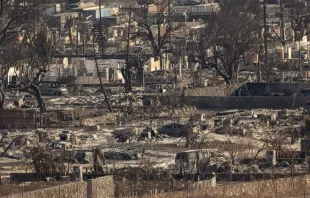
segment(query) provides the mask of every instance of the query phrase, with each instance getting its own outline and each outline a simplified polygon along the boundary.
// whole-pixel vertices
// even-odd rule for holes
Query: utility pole
[[[171,0],[168,0],[168,25],[169,31],[171,31]],[[171,32],[169,32],[169,47],[171,50],[171,44],[170,46],[171,40],[171,33],[170,35]],[[169,66],[169,69],[172,69],[170,67],[172,66]],[[169,64],[171,65],[170,62]]]
[[[96,69],[97,71],[97,76],[98,76],[101,88],[101,89],[103,92],[107,106],[110,112],[113,112],[104,87],[103,84],[101,77],[100,71],[99,69],[99,65],[96,57],[94,57]],[[103,37],[102,22],[101,5],[101,0],[99,0],[99,10],[100,14],[99,15],[100,17],[99,22],[100,22],[99,26],[100,35],[99,44],[101,48],[101,55],[103,55],[104,49],[103,45],[104,43]],[[95,43],[93,43],[93,46],[94,54],[96,54],[95,45]]]
[[[130,4],[129,13],[128,27],[127,29],[128,33],[127,34],[127,56],[126,60],[125,77],[126,78],[128,79],[125,79],[125,89],[126,93],[128,93],[130,92],[132,88],[131,75],[129,61],[130,49],[130,38],[131,26],[131,22],[132,8]]]
[[[160,64],[160,70],[163,70],[162,56],[161,51],[161,47],[160,49],[161,43],[161,21],[162,17],[161,19],[163,13],[158,12],[157,27],[158,37],[157,39],[159,51],[158,52]]]
[[[283,46],[284,48],[286,43],[285,36],[285,31],[284,24],[283,9],[283,2],[284,1],[280,0],[280,26],[281,36],[280,40],[281,38],[281,42]]]
[[[85,27],[86,23],[83,23],[83,56],[85,53]]]
[[[265,69],[269,68],[268,67],[268,48],[267,43],[268,45],[267,36],[267,5],[266,1],[268,0],[264,0],[264,7],[263,5],[264,13],[264,42],[265,54],[264,61]]]
[[[103,35],[102,24],[102,20],[101,5],[102,4],[101,1],[103,0],[99,0],[99,24],[100,28],[99,26],[100,37],[99,41],[101,42],[99,44],[101,48],[101,55],[103,55],[103,49],[104,51],[103,46]]]

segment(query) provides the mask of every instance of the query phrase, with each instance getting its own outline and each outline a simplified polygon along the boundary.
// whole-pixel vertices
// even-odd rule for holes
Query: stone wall
[[[80,182],[76,182],[58,186],[28,192],[17,194],[1,197],[2,198],[88,198],[86,197],[93,198],[113,198],[115,189],[114,185],[113,176],[102,177],[85,182],[86,181]]]
[[[192,191],[182,191],[167,193],[161,193],[151,196],[154,198],[181,198],[189,196],[193,198],[197,197],[210,197],[214,198],[221,197],[245,197],[249,198],[254,197],[291,197],[302,196],[309,186],[306,185],[307,181],[310,177],[308,176],[297,176],[299,177],[276,179],[278,180],[269,180],[237,184],[225,185],[215,187]],[[150,197],[148,194],[144,198]]]

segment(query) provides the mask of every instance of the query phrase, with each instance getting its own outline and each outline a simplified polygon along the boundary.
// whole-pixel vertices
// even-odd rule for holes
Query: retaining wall
[[[249,83],[250,82],[243,84],[241,87],[241,89],[248,90],[251,94],[253,96],[260,96],[273,93],[284,93],[288,94],[299,93],[304,89],[310,88],[310,83],[284,83],[278,82],[274,83],[270,82],[262,83],[255,83],[253,82]]]
[[[258,108],[279,109],[283,109],[281,108],[289,109],[303,107],[306,105],[308,100],[310,100],[310,97],[304,97],[282,96],[248,96],[244,97],[230,96],[225,97],[217,96],[184,96],[184,104],[194,106],[198,109],[251,109]],[[163,104],[169,104],[169,98],[164,96],[160,96],[159,99]],[[144,105],[148,104],[148,100],[151,98],[155,98],[155,96],[144,96]]]
[[[232,97],[189,97],[185,99],[187,104],[195,106],[200,109],[249,109],[258,108],[279,109],[285,108],[289,109],[293,108],[297,108],[305,106],[310,98],[304,97],[279,96],[262,96],[236,97],[230,96]]]

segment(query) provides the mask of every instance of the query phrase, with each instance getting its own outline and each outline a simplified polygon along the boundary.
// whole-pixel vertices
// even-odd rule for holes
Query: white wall
[[[113,68],[111,69],[114,70],[114,80],[121,80],[123,79],[121,73],[119,69],[121,68],[122,64],[126,63],[125,62],[125,60],[119,59],[107,59],[103,60],[98,60],[99,70],[104,72],[103,73],[106,75],[101,77],[108,78],[109,76],[109,68]],[[98,76],[97,75],[96,65],[94,60],[84,60],[84,64],[88,74],[92,73],[94,76]]]
[[[11,67],[8,72],[7,75],[8,79],[7,77],[7,81],[8,83],[12,81],[12,76],[19,76],[20,72],[21,71],[17,71],[15,67]]]

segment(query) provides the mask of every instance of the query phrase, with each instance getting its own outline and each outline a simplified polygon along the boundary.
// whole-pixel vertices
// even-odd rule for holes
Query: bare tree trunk
[[[130,93],[128,92],[132,91],[132,78],[131,73],[127,67],[131,67],[129,66],[124,66],[126,67],[121,69],[121,73],[125,81],[125,93]]]
[[[162,55],[159,56],[160,66],[160,70],[164,70],[163,64]]]
[[[299,47],[299,60],[298,58],[299,62],[299,67],[301,73],[303,71],[301,57],[301,46],[300,45],[301,41],[301,37],[299,40],[299,45],[298,43]]]
[[[42,97],[41,93],[39,89],[36,85],[32,85],[28,90],[28,92],[34,95],[37,101],[40,111],[40,127],[42,127],[42,121],[43,113],[45,112],[46,108],[45,102],[43,98]]]
[[[232,80],[233,80],[234,85],[238,85],[239,83],[239,68],[240,68],[238,64],[239,63],[235,63],[233,69],[234,67],[234,72],[233,76],[234,76]]]
[[[138,81],[141,87],[144,87],[144,69],[142,64],[142,67],[140,63],[140,67],[139,65],[137,76],[138,76]]]
[[[260,42],[258,55],[257,70],[257,82],[261,82],[262,80],[261,63],[260,58],[261,58],[261,54],[263,50],[263,47],[261,42]]]
[[[3,85],[1,85],[0,88],[0,110],[3,110],[4,109],[5,95],[3,89]]]
[[[284,1],[280,0],[280,21],[281,25],[280,26],[280,34],[281,32],[280,38],[281,36],[281,42],[284,49],[286,44],[285,35],[285,30],[284,23],[284,19],[283,15],[284,17],[283,10],[283,2]]]
[[[128,69],[126,69],[127,75],[127,80],[126,85],[127,83],[126,87],[127,85],[127,92],[125,93],[128,93],[132,91],[132,75],[130,70]]]
[[[196,87],[196,83],[195,72],[195,68],[192,68],[192,79],[193,83],[192,81],[193,85],[194,90]],[[194,67],[194,66],[193,65],[193,67]]]
[[[99,80],[101,89],[103,92],[107,106],[110,112],[113,112],[112,107],[111,109],[110,103],[108,99],[107,95],[104,88],[100,73],[98,63],[96,57],[93,59],[95,60],[95,64],[97,72],[97,73]]]
[[[158,35],[158,39],[157,37],[158,41],[157,39],[158,43],[158,48],[159,48],[158,52],[160,64],[160,70],[164,70],[163,69],[162,57],[160,48],[161,44],[161,28],[160,30],[161,25],[161,21],[158,21],[157,20],[157,25],[158,31],[157,29],[158,33],[157,31]],[[158,18],[158,20],[160,19],[160,15]]]
[[[39,109],[40,109],[40,113],[41,115],[45,112],[46,108],[44,99],[43,99],[40,91],[38,87],[36,86],[31,86],[31,91],[33,91],[35,96],[38,103]]]
[[[267,8],[266,1],[268,0],[264,0],[264,40],[265,54],[265,58],[264,62],[265,68],[268,68],[268,48],[267,44],[268,46],[267,35]]]
[[[261,148],[257,150],[256,154],[255,154],[253,159],[256,160],[260,152],[263,151],[264,147],[265,149],[265,145],[266,147],[265,142]]]
[[[220,71],[217,67],[215,68],[220,75],[222,77],[223,77],[224,80],[227,85],[230,84],[231,84],[231,79],[229,79],[226,75],[222,74],[224,75],[220,74],[223,72],[220,72]]]

